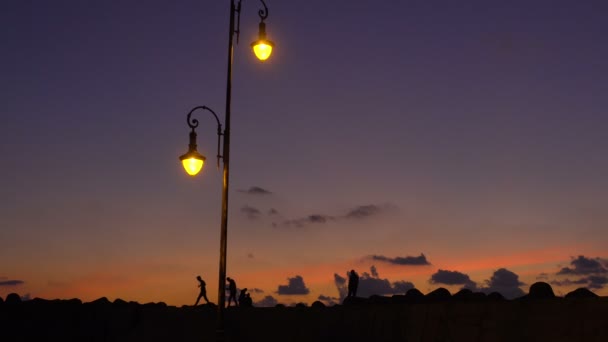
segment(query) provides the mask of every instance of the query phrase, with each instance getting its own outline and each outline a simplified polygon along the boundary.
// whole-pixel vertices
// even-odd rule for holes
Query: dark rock
[[[280,303],[279,303],[275,305],[275,308],[285,308],[285,305]]]
[[[368,303],[366,298],[358,297],[346,297],[343,302],[343,305],[347,306],[348,305],[360,305]]]
[[[392,302],[391,299],[391,298],[383,296],[377,295],[373,295],[369,297],[368,302],[372,304],[388,304]]]
[[[472,298],[475,300],[485,300],[487,297],[485,293],[481,292],[475,292],[472,294]]]
[[[463,301],[467,301],[473,299],[474,294],[472,293],[474,292],[469,289],[463,288],[455,294],[453,295],[453,299]]]
[[[498,292],[491,292],[491,293],[487,295],[487,299],[494,301],[501,301],[505,300],[504,296]]]
[[[63,300],[63,303],[71,305],[75,305],[75,306],[83,304],[82,303],[82,301],[80,299],[76,298],[71,298],[73,299]]]
[[[54,302],[52,301],[37,297],[29,301],[27,301],[28,305],[40,306],[44,305],[48,305]]]
[[[472,290],[468,289],[462,289],[451,297],[455,300],[462,301],[477,301],[477,302],[486,300],[487,298],[486,294],[482,292],[473,292]]]
[[[395,304],[403,303],[407,303],[407,300],[405,295],[393,295],[391,298],[391,302]]]
[[[86,304],[90,304],[98,306],[107,305],[111,305],[111,303],[106,297],[102,297]]]
[[[424,294],[417,289],[415,288],[411,288],[413,289],[410,289],[406,292],[405,297],[406,301],[410,303],[419,303],[423,301],[424,301]]]
[[[529,291],[527,298],[532,299],[542,299],[555,298],[554,292],[549,284],[545,282],[537,282],[533,284],[532,284]]]
[[[301,303],[298,303],[294,306],[297,308],[307,308],[307,304],[303,303],[299,302]]]
[[[316,301],[312,303],[311,308],[317,309],[321,308],[325,308],[326,306],[325,304],[320,301]]]
[[[162,302],[154,303],[156,302],[150,302],[142,305],[143,308],[150,309],[166,309],[167,307],[166,303]]]
[[[117,300],[116,298],[112,304],[115,306],[122,307],[129,305],[129,303],[119,298],[117,298]]]
[[[586,288],[579,288],[566,294],[565,298],[599,298],[599,296],[588,289]]]
[[[6,298],[6,304],[8,305],[12,305],[19,304],[22,302],[21,298],[18,294],[14,293],[10,293]]]
[[[447,301],[451,299],[451,293],[446,289],[441,287],[427,294],[425,297],[427,300],[435,302],[436,301]]]

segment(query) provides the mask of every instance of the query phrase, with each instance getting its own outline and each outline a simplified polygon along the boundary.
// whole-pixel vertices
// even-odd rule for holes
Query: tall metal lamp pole
[[[187,121],[190,128],[190,142],[188,152],[180,157],[184,167],[188,174],[194,176],[201,170],[206,158],[196,151],[196,134],[195,129],[199,124],[197,119],[191,119],[192,112],[200,109],[208,111],[215,117],[218,126],[217,131],[218,138],[217,161],[219,169],[219,160],[223,159],[223,179],[221,225],[219,274],[218,285],[218,340],[224,340],[224,315],[226,295],[225,291],[226,277],[227,251],[228,207],[229,183],[230,137],[231,92],[232,84],[232,69],[234,54],[234,48],[233,39],[235,35],[238,43],[240,28],[240,22],[241,0],[235,5],[235,0],[231,0],[229,28],[227,75],[225,119],[225,128],[222,133],[220,120],[213,110],[205,106],[197,106],[190,111],[187,116]],[[273,42],[266,39],[265,20],[268,15],[268,9],[264,1],[260,0],[264,7],[258,11],[261,21],[259,25],[259,35],[257,40],[251,44],[254,52],[261,61],[268,59],[274,46]],[[220,139],[223,135],[222,154],[220,154]]]

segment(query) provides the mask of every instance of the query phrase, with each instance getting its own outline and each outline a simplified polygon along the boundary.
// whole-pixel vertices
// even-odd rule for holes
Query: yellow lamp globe
[[[250,44],[256,56],[260,61],[264,61],[268,59],[272,52],[274,45],[272,41],[266,39],[266,27],[263,21],[259,25],[259,30],[258,39]]]
[[[251,45],[256,56],[260,61],[264,61],[268,59],[270,56],[272,52],[274,44],[273,42],[267,40],[259,39],[251,44]]]
[[[185,170],[190,176],[194,176],[198,174],[201,170],[204,164],[206,158],[200,154],[195,150],[190,150],[185,154],[179,157]]]
[[[189,175],[194,176],[199,173],[203,166],[204,162],[204,160],[202,160],[194,158],[183,159],[182,162],[183,166],[186,171]]]

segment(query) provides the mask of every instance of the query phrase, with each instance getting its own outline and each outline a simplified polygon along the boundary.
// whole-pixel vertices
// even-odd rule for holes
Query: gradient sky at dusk
[[[361,285],[388,295],[413,286],[425,293],[442,285],[454,292],[466,285],[477,289],[522,288],[540,280],[550,282],[559,295],[584,285],[601,295],[608,295],[608,53],[607,1],[326,1],[268,0],[267,34],[277,46],[265,64],[256,60],[248,46],[257,36],[259,0],[243,0],[240,43],[235,49],[232,112],[231,186],[229,210],[228,273],[240,286],[255,289],[254,302],[270,296],[283,303],[311,302],[319,298],[336,301],[347,270],[367,272]],[[94,299],[102,297],[190,306],[197,296],[196,274],[206,280],[210,299],[216,303],[221,203],[221,172],[215,168],[216,128],[212,117],[199,112],[199,151],[209,158],[204,170],[197,178],[186,176],[177,157],[188,150],[187,112],[196,105],[207,105],[224,117],[229,1],[8,1],[0,4],[0,97],[2,106],[0,120],[0,297],[15,292],[32,297]]]

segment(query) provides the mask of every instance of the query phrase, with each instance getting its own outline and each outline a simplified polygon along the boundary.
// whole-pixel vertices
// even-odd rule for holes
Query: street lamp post
[[[225,127],[223,133],[221,123],[214,111],[205,106],[196,106],[187,114],[187,123],[191,129],[188,153],[179,157],[187,173],[192,176],[196,175],[203,167],[205,159],[196,149],[196,134],[195,130],[199,123],[197,119],[192,119],[191,115],[198,110],[204,110],[212,113],[217,122],[218,145],[217,150],[217,165],[219,169],[219,160],[223,159],[223,180],[221,226],[219,275],[218,284],[218,340],[224,340],[224,320],[227,250],[228,193],[229,185],[230,135],[231,94],[232,82],[232,69],[234,53],[233,39],[235,35],[238,43],[240,30],[240,22],[241,0],[235,5],[235,0],[231,0],[229,28],[227,75],[225,119]],[[273,42],[267,39],[264,20],[268,17],[268,9],[264,0],[260,0],[264,8],[258,11],[261,21],[259,25],[258,39],[250,44],[256,56],[262,61],[268,59],[274,46]],[[223,142],[222,154],[220,154],[220,142],[222,136]],[[236,28],[235,25],[235,15],[236,17]]]

